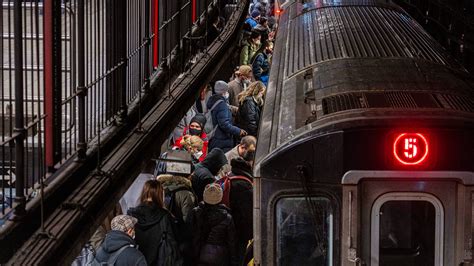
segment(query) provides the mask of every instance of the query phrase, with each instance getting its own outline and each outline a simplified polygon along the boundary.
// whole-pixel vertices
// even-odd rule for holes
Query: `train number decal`
[[[398,135],[393,144],[393,153],[398,162],[405,165],[417,165],[422,163],[427,157],[429,149],[428,144],[426,137],[419,133],[403,133]]]

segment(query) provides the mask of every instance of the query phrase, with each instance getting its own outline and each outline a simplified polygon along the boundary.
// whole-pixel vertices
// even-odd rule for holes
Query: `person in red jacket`
[[[208,148],[208,141],[206,133],[204,129],[206,122],[206,117],[202,114],[196,114],[191,120],[189,126],[190,127],[185,127],[182,134],[176,141],[173,147],[173,149],[181,149],[183,148],[181,142],[184,136],[188,134],[191,135],[199,136],[203,141],[203,146],[202,151],[203,155],[202,158],[205,158],[207,154]]]

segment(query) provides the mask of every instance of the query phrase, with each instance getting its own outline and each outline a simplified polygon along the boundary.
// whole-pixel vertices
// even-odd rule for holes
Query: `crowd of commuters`
[[[260,119],[264,102],[270,68],[275,24],[271,9],[266,1],[253,1],[242,34],[243,38],[239,53],[239,65],[235,65],[235,73],[226,80],[219,80],[202,87],[194,104],[171,135],[167,145],[167,150],[157,161],[153,175],[140,175],[120,202],[122,214],[112,219],[111,226],[100,245],[90,248],[96,250],[92,265],[248,265],[247,257],[253,234],[253,165]],[[191,171],[187,172],[172,171],[166,162],[176,151],[183,155],[179,161],[189,161]],[[218,18],[213,23],[208,33],[214,40],[219,34],[219,22],[224,18]]]

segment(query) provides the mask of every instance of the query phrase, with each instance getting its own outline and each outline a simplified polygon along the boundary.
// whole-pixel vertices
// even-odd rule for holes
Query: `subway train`
[[[390,1],[362,0],[299,0],[277,5],[281,8],[269,82],[261,120],[255,163],[254,216],[254,265],[435,265],[472,265],[474,200],[474,78],[458,63],[413,19],[402,9]]]

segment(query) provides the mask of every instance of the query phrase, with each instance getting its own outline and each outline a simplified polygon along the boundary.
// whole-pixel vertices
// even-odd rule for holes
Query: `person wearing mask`
[[[212,109],[211,114],[213,125],[213,132],[212,137],[209,142],[209,150],[215,148],[219,148],[226,152],[234,146],[234,137],[237,138],[247,135],[247,132],[233,125],[232,120],[232,113],[227,103],[229,96],[229,88],[226,82],[220,80],[215,82],[215,95],[211,96],[207,104],[208,109],[211,109],[216,103],[216,106]]]
[[[239,258],[239,261],[243,261],[248,243],[253,237],[253,184],[247,180],[253,181],[252,169],[250,163],[254,158],[248,158],[250,162],[240,157],[238,157],[230,162],[232,170],[229,174],[230,177],[235,176],[242,176],[247,179],[236,179],[232,180],[229,198],[229,207],[231,210],[231,214],[235,223],[237,239],[237,250]]]
[[[198,199],[198,202],[202,201],[204,189],[206,185],[215,182],[216,178],[214,177],[218,176],[219,172],[222,168],[227,162],[224,152],[220,148],[216,148],[211,150],[211,151],[203,162],[196,165],[195,170],[192,174],[191,177],[192,186],[196,195]]]
[[[128,210],[128,215],[135,217],[138,220],[135,226],[136,236],[136,241],[139,246],[139,250],[144,254],[148,265],[182,265],[183,261],[179,250],[179,246],[175,236],[174,219],[165,206],[163,201],[164,195],[163,187],[159,181],[155,180],[148,180],[144,186],[140,198],[140,204],[136,207]]]
[[[147,264],[144,255],[137,248],[137,246],[134,240],[135,236],[135,231],[134,227],[137,222],[136,218],[126,215],[118,215],[111,220],[111,231],[106,235],[105,239],[98,250],[94,260],[98,264],[116,265],[119,266],[135,265],[146,266]]]
[[[262,82],[256,81],[251,84],[247,90],[239,94],[239,119],[240,125],[248,134],[253,136],[257,136],[259,123],[260,119],[261,108],[263,108],[265,87]]]
[[[202,154],[204,157],[201,161],[204,159],[207,154],[209,141],[208,142],[207,135],[204,129],[206,124],[206,119],[205,115],[197,113],[190,121],[189,127],[185,127],[182,134],[176,141],[174,144],[173,149],[183,149],[182,143],[183,139],[184,136],[190,134],[188,135],[196,136],[200,137],[203,141]]]
[[[238,98],[237,96],[246,89],[251,82],[251,81],[253,77],[252,72],[252,68],[247,65],[243,65],[239,67],[239,68],[235,73],[235,79],[234,79],[228,83],[229,89],[229,103],[230,105],[238,107]]]
[[[250,36],[243,44],[243,46],[240,55],[240,65],[250,65],[254,56],[256,53],[261,47],[261,37],[260,33],[254,30],[253,29]]]
[[[225,154],[227,160],[229,163],[233,159],[240,157],[245,159],[248,155],[253,154],[255,154],[257,138],[253,136],[249,135],[242,138],[239,144]]]
[[[255,78],[257,81],[261,81],[266,87],[268,83],[269,76],[271,57],[273,50],[273,45],[271,42],[267,42],[257,54],[252,64],[252,68]]]
[[[260,33],[261,35],[261,43],[264,43],[268,41],[270,30],[268,26],[268,20],[266,17],[262,16],[259,18],[259,22],[258,25],[253,29],[256,31]]]
[[[190,215],[189,223],[193,233],[192,250],[193,248],[193,260],[198,265],[218,265],[222,266],[239,265],[238,259],[235,246],[235,228],[233,220],[228,208],[221,204],[223,193],[222,189],[218,184],[215,183],[206,185],[203,196],[203,200],[197,207],[193,209]]]

